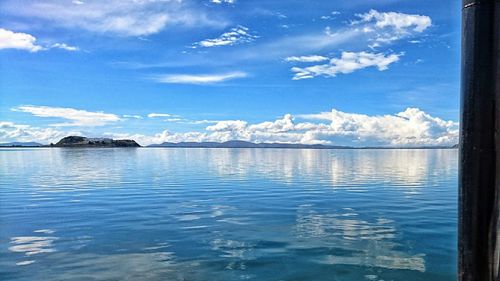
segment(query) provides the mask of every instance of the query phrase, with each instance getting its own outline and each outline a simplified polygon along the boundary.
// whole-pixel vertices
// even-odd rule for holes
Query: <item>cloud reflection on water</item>
[[[312,205],[301,205],[297,212],[297,221],[295,230],[296,236],[300,239],[306,239],[306,241],[319,241],[324,246],[329,246],[345,250],[340,254],[328,254],[318,259],[319,263],[335,265],[347,265],[384,268],[388,269],[411,270],[425,272],[425,254],[411,254],[402,251],[405,247],[396,240],[397,231],[393,221],[388,219],[378,218],[371,221],[360,219],[357,214],[350,211],[347,213],[320,213],[314,210]]]

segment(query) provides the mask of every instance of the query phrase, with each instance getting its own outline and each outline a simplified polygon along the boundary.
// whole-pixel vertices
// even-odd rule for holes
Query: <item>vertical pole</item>
[[[499,59],[500,0],[463,0],[462,11],[462,61],[461,94],[459,196],[458,281],[498,281],[498,253],[497,232],[499,207],[500,169],[500,142],[500,97],[499,88],[500,84]]]

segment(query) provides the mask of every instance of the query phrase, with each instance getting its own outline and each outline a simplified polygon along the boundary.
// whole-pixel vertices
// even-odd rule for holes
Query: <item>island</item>
[[[90,138],[79,136],[68,136],[65,137],[55,144],[49,145],[52,147],[141,147],[138,143],[133,140],[124,139],[122,140],[115,140],[108,138]]]
[[[39,147],[44,146],[40,143],[34,142],[10,142],[8,143],[0,143],[0,147]]]

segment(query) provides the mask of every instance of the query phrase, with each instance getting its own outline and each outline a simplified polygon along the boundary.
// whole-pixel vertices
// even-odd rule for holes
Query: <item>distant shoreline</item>
[[[196,147],[182,146],[172,147],[152,146],[130,147],[59,147],[47,145],[39,146],[1,146],[0,144],[0,149],[7,148],[47,148],[80,149],[99,149],[114,148],[112,149],[120,148],[131,149],[129,148],[140,149],[174,149],[178,148],[189,149],[278,149],[301,150],[385,150],[383,149],[392,150],[404,150],[408,149],[415,150],[440,149],[458,149],[458,147],[404,147],[347,147],[325,148],[301,147],[302,148],[280,147]]]
[[[159,144],[154,144],[146,146],[141,146],[133,140],[127,139],[119,140],[115,140],[107,138],[90,138],[78,136],[70,136],[65,137],[55,144],[45,145],[34,142],[24,142],[0,143],[0,148],[64,148],[225,148],[240,149],[244,148],[257,149],[301,149],[330,150],[334,149],[338,150],[343,149],[454,149],[458,148],[458,144],[451,146],[416,146],[410,147],[386,146],[362,146],[364,147],[332,145],[314,144],[273,143],[256,143],[239,140],[235,140],[223,142],[180,142],[176,143],[170,142],[166,142]]]

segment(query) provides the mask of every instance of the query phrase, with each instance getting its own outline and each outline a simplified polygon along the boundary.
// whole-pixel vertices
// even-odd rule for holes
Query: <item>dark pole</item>
[[[500,0],[463,0],[462,11],[462,58],[460,152],[459,195],[458,281],[498,281],[498,250],[497,233],[499,205],[500,171],[500,144],[500,83],[499,60]]]

